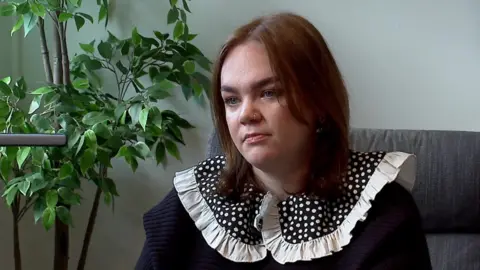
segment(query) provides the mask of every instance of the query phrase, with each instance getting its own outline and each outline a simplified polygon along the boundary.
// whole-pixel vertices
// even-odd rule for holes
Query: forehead
[[[260,42],[251,41],[246,43],[236,46],[227,56],[222,66],[221,73],[221,84],[240,88],[247,87],[251,84],[266,78],[272,77],[274,74],[265,48]]]

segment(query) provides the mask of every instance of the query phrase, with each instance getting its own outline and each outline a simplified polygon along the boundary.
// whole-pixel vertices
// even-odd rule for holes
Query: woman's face
[[[288,108],[285,97],[282,93],[291,89],[280,89],[271,67],[267,54],[263,45],[253,41],[238,46],[232,50],[226,58],[221,71],[221,94],[224,101],[226,119],[231,138],[239,151],[248,162],[257,168],[263,170],[278,169],[282,166],[287,165],[293,160],[304,159],[313,147],[312,143],[313,129],[295,119]]]

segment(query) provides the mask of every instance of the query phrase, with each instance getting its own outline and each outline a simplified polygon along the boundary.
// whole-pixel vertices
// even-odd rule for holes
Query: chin
[[[266,167],[270,165],[275,161],[276,153],[271,152],[258,149],[259,150],[252,149],[252,150],[242,153],[243,156],[246,160],[249,163],[253,166],[259,169]]]

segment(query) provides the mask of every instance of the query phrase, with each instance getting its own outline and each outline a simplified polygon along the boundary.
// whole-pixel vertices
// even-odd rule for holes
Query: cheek
[[[238,128],[238,118],[236,114],[231,112],[226,112],[226,122],[229,130],[232,136],[233,135],[236,133],[236,132]]]

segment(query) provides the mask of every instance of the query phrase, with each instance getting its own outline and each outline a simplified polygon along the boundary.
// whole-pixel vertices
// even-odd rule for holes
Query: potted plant
[[[40,220],[46,229],[55,228],[55,243],[54,270],[68,269],[69,244],[69,227],[73,225],[70,209],[82,203],[81,186],[91,183],[97,186],[77,269],[84,269],[99,203],[102,197],[105,203],[113,204],[115,197],[119,196],[114,180],[109,177],[108,171],[114,158],[123,158],[135,172],[141,159],[154,158],[158,164],[166,161],[168,156],[181,160],[177,144],[184,144],[183,131],[194,127],[173,110],[160,110],[156,102],[171,97],[179,88],[187,100],[194,96],[198,102],[208,95],[210,80],[202,73],[210,71],[210,61],[190,42],[197,36],[189,33],[187,21],[188,3],[171,0],[166,23],[174,25],[172,34],[155,31],[150,35],[144,35],[133,28],[129,37],[119,38],[108,32],[108,38],[100,41],[91,40],[78,45],[82,52],[74,55],[69,54],[66,33],[67,26],[73,24],[79,32],[87,21],[94,23],[93,16],[79,11],[82,1],[74,0],[64,0],[30,1],[8,1],[0,6],[0,16],[16,16],[17,21],[11,30],[12,34],[23,28],[25,37],[35,26],[40,32],[40,39],[46,83],[41,87],[30,91],[23,77],[14,81],[9,77],[0,80],[0,130],[4,132],[25,133],[62,133],[68,136],[68,144],[63,147],[1,147],[0,152],[0,173],[5,187],[3,195],[7,204],[11,207],[14,224],[14,248],[16,269],[21,269],[21,262],[18,223],[29,208],[33,207],[36,222]],[[99,8],[97,21],[108,24],[108,0],[96,0]],[[115,89],[105,89],[100,75],[106,72],[111,74],[115,81]],[[45,23],[53,23],[54,39],[49,41],[45,34]],[[31,97],[30,107],[25,109],[18,104]],[[52,57],[48,45],[53,43]],[[134,92],[133,96],[127,97],[128,90]]]

